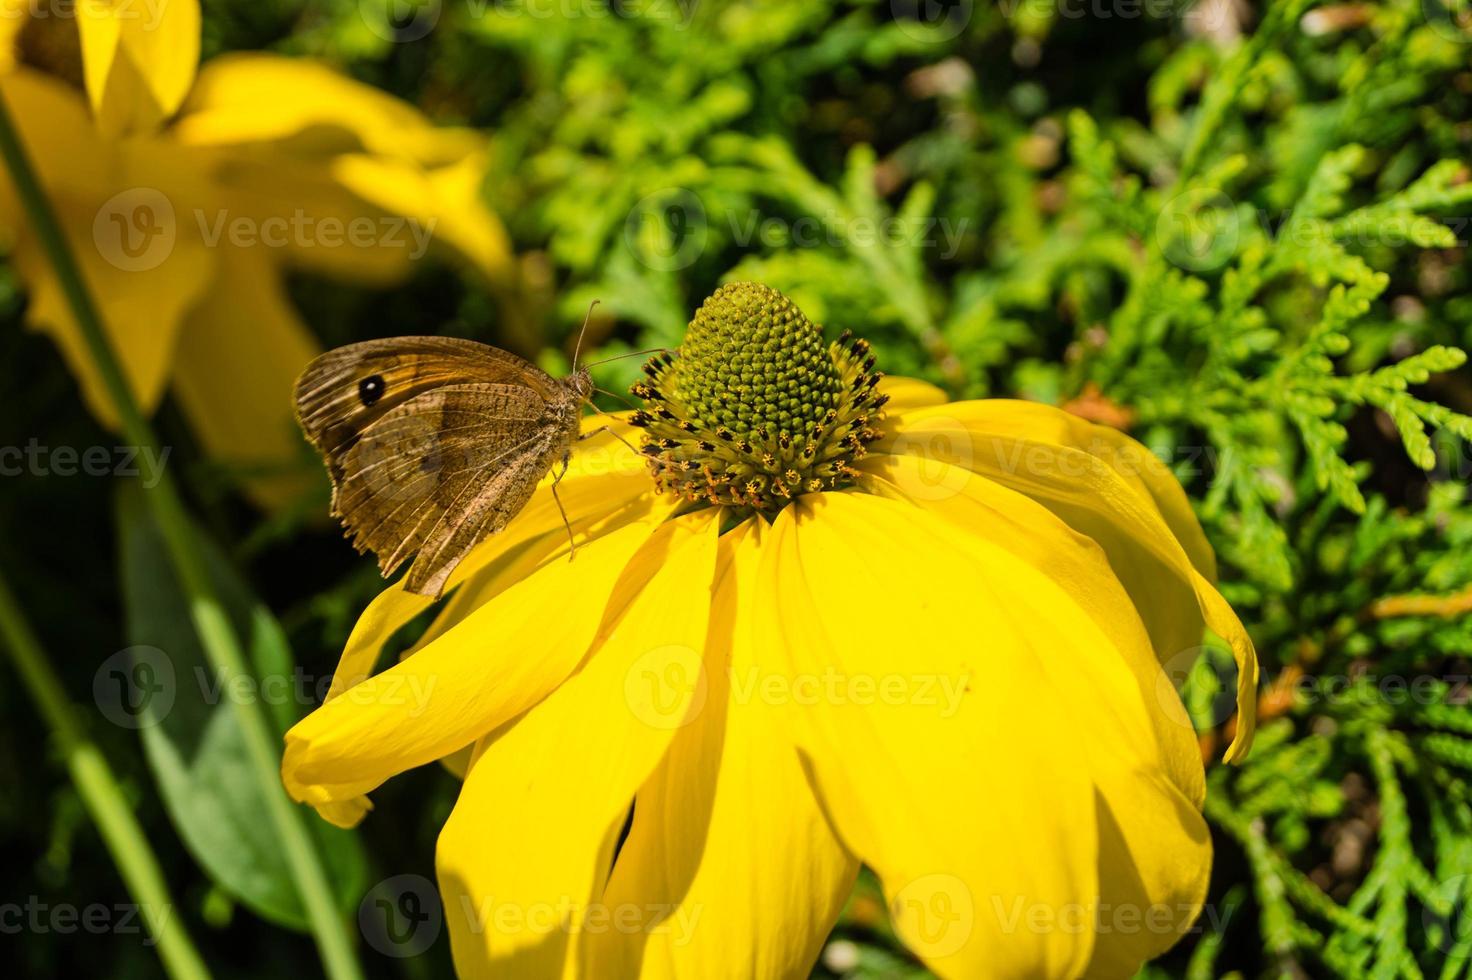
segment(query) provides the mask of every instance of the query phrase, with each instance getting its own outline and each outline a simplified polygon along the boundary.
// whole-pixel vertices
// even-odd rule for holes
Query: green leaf
[[[258,779],[247,761],[246,748],[230,698],[260,698],[281,734],[309,708],[315,686],[298,673],[280,626],[266,607],[259,603],[212,542],[203,537],[210,575],[250,653],[254,676],[225,685],[205,657],[163,541],[139,490],[130,484],[119,493],[120,560],[129,643],[158,650],[169,667],[155,683],[168,685],[173,695],[148,699],[139,729],[149,766],[172,822],[192,855],[215,883],[265,919],[304,932],[309,926],[281,848],[272,832]],[[367,883],[366,860],[356,835],[316,819],[308,821],[344,911],[354,907]]]

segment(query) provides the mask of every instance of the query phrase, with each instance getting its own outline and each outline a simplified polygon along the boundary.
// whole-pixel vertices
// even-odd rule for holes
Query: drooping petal
[[[826,811],[847,848],[880,874],[900,935],[933,970],[946,977],[1059,977],[1080,975],[1091,957],[1094,934],[1087,921],[1099,897],[1095,791],[1090,744],[1104,729],[1129,751],[1112,765],[1128,765],[1154,744],[1145,721],[1126,709],[1138,693],[1121,657],[1095,654],[1086,675],[1077,664],[1114,642],[1052,582],[999,547],[974,542],[958,549],[951,527],[908,504],[868,495],[831,493],[805,496],[779,514],[764,549],[755,616],[760,648],[779,687],[792,691],[789,721]]]
[[[185,416],[212,461],[238,471],[246,491],[259,506],[276,510],[298,500],[321,479],[320,469],[310,465],[292,407],[295,378],[320,349],[286,297],[279,270],[259,250],[231,250],[215,284],[187,316],[176,350],[172,389]]]
[[[580,934],[620,928],[652,926],[647,908],[611,909],[597,900],[607,878],[613,848],[634,794],[665,753],[676,729],[659,718],[679,718],[693,707],[694,688],[678,684],[666,692],[672,702],[654,702],[644,696],[644,672],[700,659],[705,648],[717,549],[718,520],[708,511],[667,522],[650,537],[615,588],[600,641],[580,669],[524,716],[482,741],[437,848],[437,867],[458,975],[464,977],[572,975]],[[557,649],[550,642],[532,644],[522,654],[536,659]],[[577,588],[596,588],[584,575]]]
[[[1140,615],[1097,542],[1070,528],[1037,501],[968,470],[913,456],[874,455],[856,464],[865,477],[864,485],[875,492],[907,500],[950,523],[957,533],[977,536],[1004,548],[1054,581],[1094,620],[1106,636],[1129,637],[1142,628]],[[1183,705],[1150,646],[1117,641],[1112,649],[1128,658],[1126,663],[1134,677],[1169,778],[1199,811],[1205,798],[1204,772],[1197,734]],[[1184,599],[1194,607],[1194,597]]]
[[[949,523],[954,534],[979,537],[1000,546],[1053,581],[1114,641],[1111,650],[1123,657],[1136,683],[1138,698],[1125,699],[1149,720],[1158,749],[1159,771],[1152,771],[1154,758],[1134,767],[1093,766],[1099,805],[1100,900],[1096,941],[1089,975],[1128,976],[1143,962],[1163,953],[1194,920],[1204,898],[1211,864],[1211,842],[1200,812],[1205,796],[1204,772],[1197,738],[1184,708],[1147,643],[1128,640],[1143,637],[1141,621],[1098,544],[1072,530],[1039,503],[971,472],[912,457],[876,456],[858,464],[876,490],[913,501]],[[1107,743],[1108,729],[1092,745],[1107,760],[1121,749]],[[944,495],[932,492],[938,485],[948,488]],[[1087,672],[1092,659],[1078,666]]]
[[[621,419],[589,418],[583,422],[584,439],[579,441],[558,490],[578,547],[628,523],[640,520],[658,522],[672,509],[668,501],[654,496],[642,461],[622,442],[635,431]],[[446,584],[451,597],[421,641],[421,648],[550,556],[561,553],[566,544],[566,528],[551,489],[554,477],[549,473],[526,506],[503,531],[480,544],[457,567]],[[387,640],[436,601],[394,585],[376,597],[363,613],[349,637],[328,693],[328,700],[370,675]]]
[[[1202,625],[1228,641],[1237,664],[1238,725],[1225,759],[1239,761],[1250,747],[1255,720],[1258,663],[1251,639],[1231,608],[1213,586],[1214,558],[1180,486],[1152,453],[1115,430],[1087,423],[1060,410],[1030,403],[999,400],[957,403],[898,414],[886,421],[886,436],[874,445],[878,451],[915,456],[968,469],[1031,497],[1101,545],[1146,622],[1161,662],[1176,676],[1198,653]],[[1197,613],[1183,598],[1194,597]]]
[[[557,556],[546,561],[538,571],[513,584],[411,657],[338,693],[287,733],[282,778],[294,798],[315,805],[331,819],[323,805],[360,797],[395,774],[453,753],[524,711],[563,681],[590,649],[608,617],[620,611],[610,596],[625,576],[625,568],[650,536],[651,527],[641,521],[618,529],[580,548],[575,562]],[[343,660],[361,664],[363,644],[356,629]],[[369,610],[373,619],[399,611],[390,602],[385,609]]]
[[[678,728],[664,759],[638,792],[631,829],[621,849],[602,903],[612,909],[633,905],[656,910],[665,918],[654,928],[593,934],[583,948],[583,976],[722,978],[807,976],[851,889],[858,865],[838,842],[820,808],[782,721],[783,705],[769,701],[759,686],[763,668],[750,639],[764,523],[754,519],[721,537],[720,566],[705,660],[649,676],[651,685],[693,683],[701,710],[681,717],[651,716]]]

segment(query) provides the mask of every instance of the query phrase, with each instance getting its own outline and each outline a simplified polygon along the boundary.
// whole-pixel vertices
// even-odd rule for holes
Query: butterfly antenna
[[[599,304],[599,299],[594,299],[590,305],[584,319],[575,347],[574,357],[572,362],[574,372],[576,372],[578,364],[578,358],[580,354],[580,350],[593,309]]]
[[[637,411],[640,407],[635,404],[626,397],[615,392],[596,386],[594,386],[594,391],[619,400],[631,409]],[[601,414],[609,414],[603,412],[594,405],[593,408]]]
[[[676,352],[670,348],[660,347],[636,351],[629,352],[588,363],[587,367],[595,366],[630,357],[659,353],[673,354]]]

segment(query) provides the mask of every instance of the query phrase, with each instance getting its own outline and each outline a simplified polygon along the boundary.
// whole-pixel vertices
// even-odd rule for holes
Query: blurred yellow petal
[[[153,131],[179,108],[194,82],[200,51],[200,12],[197,0],[167,0],[157,4],[109,2],[105,0],[79,0],[76,6],[86,90],[100,129],[109,136]]]
[[[722,537],[705,663],[671,661],[648,678],[657,688],[687,682],[700,690],[703,708],[690,717],[654,716],[679,727],[661,764],[638,791],[632,827],[621,849],[603,903],[612,909],[636,904],[669,910],[661,928],[628,932],[612,930],[592,935],[584,949],[583,976],[738,978],[807,976],[852,887],[858,864],[835,839],[782,722],[782,705],[768,703],[753,683],[763,668],[750,639],[764,522],[753,519]]]
[[[433,227],[384,211],[335,180],[327,160],[303,161],[254,148],[208,151],[223,196],[219,202],[196,216],[205,239],[223,246],[270,250],[280,265],[339,280],[386,287],[404,279],[416,260],[427,254],[434,244]]]
[[[795,704],[788,717],[827,811],[847,848],[879,874],[904,942],[942,977],[1063,977],[1080,975],[1090,958],[1094,934],[1087,921],[1098,898],[1095,788],[1090,773],[1090,742],[1127,720],[1138,737],[1142,723],[1117,706],[1114,698],[1136,694],[1123,666],[1091,653],[1112,643],[1055,585],[996,546],[973,545],[986,561],[951,546],[952,528],[908,504],[860,494],[807,495],[778,515],[767,544],[758,589],[758,646]],[[1098,658],[1088,679],[1108,678],[1107,690],[1091,689],[1077,672],[1077,660]],[[1133,748],[1116,765],[1139,757]]]
[[[38,165],[38,176],[51,198],[77,199],[97,197],[101,189],[108,186],[121,162],[122,150],[103,141],[94,128],[83,95],[64,81],[23,66],[0,78],[0,87],[29,155]],[[15,199],[8,171],[0,167],[0,183],[6,193],[5,222],[12,229],[28,222]]]
[[[287,506],[323,480],[319,466],[304,467],[303,441],[294,416],[294,383],[303,368],[320,350],[288,300],[279,271],[259,249],[232,249],[223,274],[188,316],[175,355],[173,391],[194,432],[213,460],[241,472],[248,495],[266,510]]]
[[[626,565],[649,536],[650,527],[637,522],[581,547],[575,561],[553,556],[538,572],[514,584],[413,656],[340,692],[287,732],[282,778],[293,797],[319,807],[361,796],[395,774],[448,755],[516,716],[560,684],[592,645],[609,610]],[[356,629],[343,663],[366,667]],[[370,613],[375,617],[394,614],[405,600],[390,600]]]
[[[705,648],[717,547],[718,521],[708,512],[676,519],[658,529],[631,563],[611,599],[601,639],[580,669],[522,718],[485,740],[474,759],[456,806],[439,839],[436,862],[459,977],[573,975],[572,954],[581,934],[623,927],[631,913],[633,929],[654,929],[663,923],[645,903],[614,909],[599,901],[614,845],[635,792],[657,764],[675,733],[659,711],[669,708],[676,717],[694,705],[693,688],[670,689],[674,705],[644,701],[644,673],[700,659]],[[560,649],[557,641],[549,637],[530,642],[520,654],[535,660]]]
[[[221,180],[237,199],[226,222],[244,216],[258,225],[271,220],[281,233],[282,250],[292,264],[348,279],[389,283],[403,275],[433,245],[462,257],[498,288],[508,287],[513,277],[510,242],[497,217],[484,205],[481,186],[486,170],[485,138],[468,130],[436,127],[414,107],[311,61],[238,53],[213,60],[203,69],[196,89],[170,133],[184,145],[209,151]]]
[[[1249,749],[1255,724],[1258,664],[1252,642],[1237,616],[1213,586],[1214,557],[1179,485],[1148,450],[1112,429],[1087,423],[1056,409],[1024,402],[983,401],[957,403],[896,414],[885,421],[886,436],[874,446],[878,450],[966,468],[1033,498],[1101,545],[1147,623],[1160,661],[1174,677],[1197,657],[1203,624],[1228,642],[1237,664],[1238,725],[1225,759],[1237,762]]]
[[[0,74],[15,69],[20,59],[20,42],[21,32],[27,27],[33,0],[0,0]]]
[[[187,313],[210,286],[215,260],[199,242],[179,236],[156,266],[134,271],[127,251],[114,251],[116,242],[100,249],[94,241],[92,220],[96,215],[57,201],[68,241],[130,387],[145,411],[153,411],[165,389],[176,341]],[[81,386],[83,396],[92,414],[108,427],[117,427],[117,418],[111,397],[107,392],[50,263],[37,242],[27,235],[17,242],[11,259],[30,292],[26,322],[53,337]],[[155,213],[145,209],[128,211],[149,222],[145,226],[109,227],[105,233],[133,241],[145,263],[151,263],[149,241],[166,234]]]
[[[477,152],[454,164],[427,170],[409,161],[352,154],[338,159],[331,170],[342,185],[389,213],[410,219],[409,231],[429,236],[428,240],[459,253],[490,281],[500,286],[508,286],[512,273],[510,242],[499,221],[485,205],[481,187],[486,168],[485,154]],[[412,233],[405,236],[406,247],[418,249],[420,239]]]
[[[322,159],[342,153],[366,152],[431,165],[453,164],[483,147],[484,137],[464,129],[437,127],[412,105],[344,75],[327,66],[302,59],[255,53],[234,53],[211,59],[204,67],[172,131],[177,139],[187,145],[211,146],[277,143],[285,153],[307,159]]]

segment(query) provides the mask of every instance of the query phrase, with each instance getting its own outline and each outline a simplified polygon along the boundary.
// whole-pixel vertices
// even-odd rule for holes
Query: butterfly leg
[[[637,455],[643,456],[641,451],[610,426],[604,425],[581,434],[577,437],[578,441],[585,440],[599,434],[607,432],[612,435]]]
[[[570,461],[570,452],[565,452],[561,461],[561,468],[554,478],[551,491],[565,525],[569,539],[569,562],[575,557],[575,542],[568,518],[564,507],[557,492],[557,486],[567,471]]]

